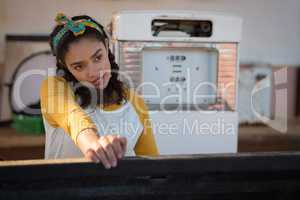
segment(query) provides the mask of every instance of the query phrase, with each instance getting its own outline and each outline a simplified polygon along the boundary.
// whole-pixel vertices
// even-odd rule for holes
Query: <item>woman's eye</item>
[[[74,67],[75,70],[80,71],[82,70],[82,66],[80,65],[78,65]]]
[[[98,55],[100,56],[95,57],[95,61],[100,61],[102,57],[102,55]]]

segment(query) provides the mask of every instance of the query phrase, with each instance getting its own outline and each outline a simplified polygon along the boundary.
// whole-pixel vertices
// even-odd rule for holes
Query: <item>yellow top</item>
[[[40,94],[41,100],[41,109],[43,116],[51,126],[55,127],[59,127],[63,128],[66,133],[68,133],[76,145],[76,140],[79,133],[85,129],[92,128],[97,130],[95,125],[91,119],[84,111],[75,100],[75,96],[70,86],[64,78],[56,76],[51,77],[42,82]],[[144,127],[143,132],[138,140],[136,145],[134,149],[137,156],[138,155],[149,155],[154,156],[158,155],[158,149],[157,149],[154,137],[149,119],[148,109],[144,102],[143,98],[138,95],[134,90],[126,89],[126,95],[127,99],[131,102],[135,109]],[[103,109],[107,111],[111,111],[119,108],[122,105],[115,104],[111,104],[113,105],[105,106]]]

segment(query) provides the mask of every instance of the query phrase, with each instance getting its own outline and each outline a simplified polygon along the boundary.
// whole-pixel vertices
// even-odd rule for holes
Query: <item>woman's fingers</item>
[[[122,137],[113,135],[109,135],[99,136],[95,129],[87,129],[80,132],[80,133],[77,137],[77,142],[80,149],[82,151],[86,158],[93,161],[93,162],[98,163],[100,162],[108,169],[117,165],[117,160],[120,159],[124,156],[126,151],[127,141],[125,137]],[[119,154],[122,154],[121,158],[120,158]]]
[[[91,149],[88,149],[85,155],[86,158],[96,163],[99,163],[100,161],[100,160],[97,155],[95,151]]]
[[[108,138],[111,144],[112,144],[112,149],[113,147],[114,152],[118,159],[121,159],[123,156],[123,149],[121,145],[120,139],[118,137],[114,136],[109,136]]]
[[[123,153],[122,157],[126,155],[125,154],[127,150],[127,141],[126,137],[117,136],[119,139],[122,149],[122,155]]]
[[[111,168],[111,164],[108,158],[107,157],[105,152],[103,148],[101,148],[103,147],[99,145],[99,146],[96,151],[97,155],[101,162],[104,166],[106,169],[110,169]]]
[[[100,144],[102,147],[108,159],[111,166],[116,167],[117,163],[117,154],[116,156],[114,150],[112,146],[113,146],[109,139],[106,137],[101,137],[99,140]]]

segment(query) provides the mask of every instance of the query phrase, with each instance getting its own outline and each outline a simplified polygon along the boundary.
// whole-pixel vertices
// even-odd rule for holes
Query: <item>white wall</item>
[[[92,16],[104,24],[109,22],[113,13],[122,10],[145,9],[181,9],[219,11],[239,15],[244,19],[243,39],[241,45],[241,62],[265,62],[277,65],[300,65],[300,11],[300,0],[184,0],[186,1],[178,0],[109,0],[50,0],[5,0],[4,9],[7,28],[5,32],[9,33],[32,34],[49,33],[54,23],[54,18],[57,12],[63,12],[70,16],[84,13]],[[1,13],[0,15],[0,26],[1,24]]]

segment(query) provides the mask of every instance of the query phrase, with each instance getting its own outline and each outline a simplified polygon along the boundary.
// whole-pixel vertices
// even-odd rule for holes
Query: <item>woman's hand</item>
[[[77,138],[77,142],[79,147],[83,153],[85,157],[97,163],[101,162],[105,167],[105,168],[109,169],[112,167],[116,167],[119,159],[123,158],[126,152],[127,141],[125,137],[123,137],[112,135],[99,136],[96,131],[97,130],[91,129],[86,129],[79,134]]]

